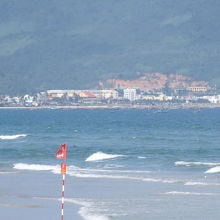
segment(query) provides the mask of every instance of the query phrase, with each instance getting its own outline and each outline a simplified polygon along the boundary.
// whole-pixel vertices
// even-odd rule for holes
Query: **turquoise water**
[[[11,177],[19,180],[19,175],[25,175],[25,178],[38,178],[42,179],[59,178],[59,160],[55,159],[55,154],[60,144],[68,143],[68,177],[70,182],[68,186],[72,203],[80,206],[78,211],[79,219],[97,220],[118,219],[181,219],[179,215],[185,216],[185,219],[219,219],[220,215],[216,201],[220,199],[220,181],[218,172],[220,168],[220,109],[203,109],[198,112],[191,110],[171,110],[165,113],[157,113],[152,110],[79,110],[0,110],[0,166],[1,178],[6,178],[3,172],[8,172],[7,178]],[[28,196],[31,198],[37,195],[54,197],[58,194],[49,193],[42,185],[42,191],[39,195],[30,187]],[[15,195],[18,188],[10,183]],[[13,172],[19,172],[14,176]]]

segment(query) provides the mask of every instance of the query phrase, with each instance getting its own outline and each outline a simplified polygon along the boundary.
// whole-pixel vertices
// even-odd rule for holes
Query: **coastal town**
[[[5,108],[17,108],[21,107],[30,108],[56,108],[60,107],[81,108],[142,108],[158,108],[162,109],[175,108],[191,108],[214,107],[220,107],[220,90],[215,87],[209,85],[209,83],[204,81],[194,81],[190,78],[180,75],[173,74],[167,75],[159,73],[155,73],[151,74],[146,74],[134,80],[130,80],[112,79],[101,82],[100,81],[95,89],[52,89],[39,92],[35,94],[29,94],[13,96],[6,95],[4,94],[0,95],[0,107]]]

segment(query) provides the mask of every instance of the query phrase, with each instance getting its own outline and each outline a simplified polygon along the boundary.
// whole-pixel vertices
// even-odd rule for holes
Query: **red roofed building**
[[[88,91],[83,91],[83,92],[86,96],[88,98],[96,98],[96,97],[92,92]]]

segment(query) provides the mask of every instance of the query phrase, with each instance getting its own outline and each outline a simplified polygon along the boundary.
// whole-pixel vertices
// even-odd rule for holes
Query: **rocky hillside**
[[[104,88],[113,88],[118,89],[116,88],[131,87],[135,87],[139,88],[143,91],[149,92],[155,90],[160,90],[166,88],[176,89],[178,88],[185,89],[192,86],[204,86],[208,88],[210,88],[208,82],[204,81],[196,81],[189,77],[183,76],[184,75],[172,74],[167,74],[167,75],[160,73],[147,73],[137,79],[133,80],[112,79],[110,79],[99,83],[99,87]]]

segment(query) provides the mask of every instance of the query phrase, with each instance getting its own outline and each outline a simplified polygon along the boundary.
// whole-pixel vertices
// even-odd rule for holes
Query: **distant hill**
[[[160,73],[145,73],[140,77],[136,79],[132,80],[112,79],[107,80],[102,82],[99,82],[99,86],[101,89],[106,88],[111,88],[120,89],[128,87],[132,87],[140,89],[142,91],[149,92],[153,92],[157,90],[164,91],[164,89],[187,89],[190,87],[204,87],[208,89],[214,89],[205,81],[194,81],[192,78],[181,75],[173,74],[167,74],[167,75]]]
[[[220,45],[219,41],[220,37],[220,1],[216,0],[168,0],[164,1],[158,0],[66,0],[59,1],[55,0],[1,0],[0,15],[0,93],[17,94],[29,93],[49,89],[68,89],[93,88],[100,81],[112,78],[129,79],[135,79],[140,74],[147,72],[156,72],[180,74],[191,77],[197,80],[207,80],[214,84],[220,86]]]

